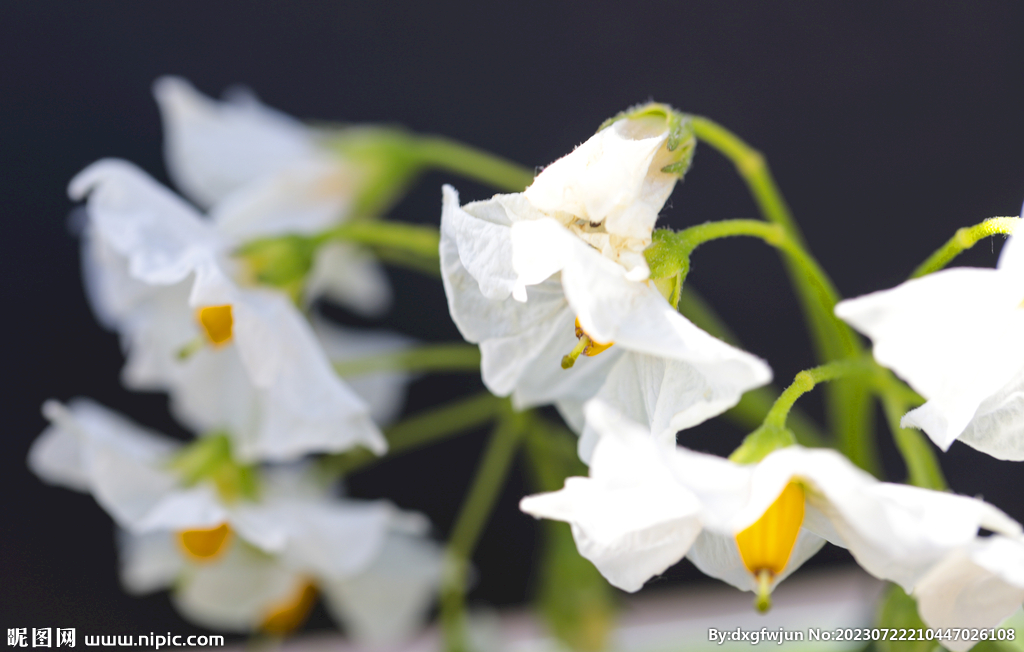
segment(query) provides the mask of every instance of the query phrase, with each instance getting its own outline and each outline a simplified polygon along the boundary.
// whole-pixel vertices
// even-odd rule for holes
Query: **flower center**
[[[744,565],[758,580],[757,608],[761,611],[767,611],[770,606],[770,590],[773,579],[784,570],[788,562],[804,519],[805,493],[800,484],[791,481],[757,521],[736,535],[735,539]]]
[[[603,344],[596,343],[582,328],[578,317],[575,321],[575,335],[578,340],[576,347],[567,355],[563,357],[561,364],[562,368],[566,369],[570,368],[574,365],[576,360],[581,354],[589,357],[596,356],[614,345],[614,342]]]
[[[196,313],[197,319],[210,343],[218,346],[229,342],[233,335],[233,324],[232,305],[211,306],[200,308]]]
[[[188,557],[194,561],[205,562],[211,561],[221,556],[226,549],[232,533],[227,523],[223,523],[213,528],[186,530],[178,533],[178,540],[180,547],[184,550]]]
[[[314,605],[316,597],[316,590],[313,584],[307,580],[301,583],[294,593],[278,604],[269,608],[260,625],[259,629],[265,633],[273,635],[283,636],[297,629],[305,621]]]

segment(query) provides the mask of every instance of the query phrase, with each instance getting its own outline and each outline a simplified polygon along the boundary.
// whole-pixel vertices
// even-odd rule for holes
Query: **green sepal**
[[[255,282],[286,291],[295,299],[299,298],[306,279],[311,269],[319,243],[308,237],[296,235],[286,235],[281,237],[263,238],[248,242],[235,251],[235,255],[243,261]]]
[[[738,464],[753,464],[761,461],[773,451],[797,444],[797,439],[795,435],[789,428],[765,423],[747,436],[738,448],[734,450],[729,459]]]
[[[652,243],[643,252],[650,271],[650,279],[654,280],[669,278],[679,275],[686,276],[689,268],[689,260],[679,255],[679,249],[677,243],[676,233],[668,229],[658,229],[652,232]]]
[[[667,151],[675,153],[673,162],[661,167],[662,172],[675,175],[682,178],[691,166],[694,153],[696,149],[697,140],[691,125],[689,115],[680,112],[669,105],[661,103],[647,103],[634,106],[606,120],[598,129],[598,132],[617,122],[624,119],[636,119],[653,116],[661,116],[666,120],[668,128],[668,136],[666,142]]]
[[[184,486],[191,487],[205,481],[212,482],[223,499],[229,503],[242,499],[255,500],[259,490],[257,472],[253,466],[241,464],[233,458],[230,439],[225,432],[216,432],[200,438],[180,450],[172,459],[169,465],[172,470],[178,473]]]

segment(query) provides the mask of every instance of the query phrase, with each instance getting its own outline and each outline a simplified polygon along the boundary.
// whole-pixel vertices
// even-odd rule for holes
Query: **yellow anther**
[[[304,581],[293,593],[280,603],[268,609],[260,624],[259,629],[269,635],[284,636],[294,631],[303,624],[315,604],[316,596],[316,589],[310,581]]]
[[[575,334],[579,341],[571,353],[563,357],[561,364],[563,369],[567,369],[573,366],[576,360],[581,354],[589,357],[596,356],[611,347],[615,343],[600,344],[595,341],[582,329],[578,317],[575,322]]]
[[[217,345],[221,345],[230,341],[233,335],[233,322],[232,305],[225,305],[204,307],[197,310],[196,316],[210,343]]]
[[[187,530],[178,533],[178,541],[180,546],[188,556],[195,561],[206,562],[214,560],[221,556],[226,549],[231,537],[232,531],[225,522],[213,528]]]
[[[766,611],[770,606],[770,588],[775,576],[781,574],[787,565],[804,519],[805,503],[805,492],[798,482],[790,482],[757,521],[736,535],[735,539],[744,565],[758,581],[758,593],[756,604],[760,611]]]

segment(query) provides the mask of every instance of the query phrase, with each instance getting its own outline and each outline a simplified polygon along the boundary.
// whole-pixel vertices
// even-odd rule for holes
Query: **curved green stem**
[[[412,144],[412,155],[421,162],[436,168],[456,173],[470,179],[484,183],[509,192],[520,192],[532,183],[535,175],[533,170],[471,146],[441,136],[420,136]]]
[[[408,349],[355,359],[333,362],[334,369],[340,376],[356,376],[371,373],[401,371],[413,373],[420,372],[469,372],[478,371],[480,366],[480,354],[477,346],[463,343],[435,344],[423,345]]]
[[[980,240],[998,234],[1012,234],[1020,222],[1020,217],[994,217],[972,226],[958,229],[954,236],[915,269],[909,278],[918,278],[942,269],[959,254],[972,247]]]
[[[507,401],[484,392],[465,399],[461,399],[447,405],[431,409],[399,422],[383,430],[389,444],[388,457],[409,451],[460,433],[483,424],[495,418]],[[385,459],[362,447],[354,450],[327,456],[321,459],[322,470],[333,475],[345,475],[365,468]]]
[[[704,117],[690,116],[690,125],[698,139],[712,146],[732,161],[738,173],[744,180],[765,219],[780,226],[786,233],[791,247],[804,253],[804,258],[813,261],[806,249],[802,235],[781,193],[778,189],[763,155],[724,127]],[[819,360],[828,361],[861,354],[863,347],[850,328],[835,316],[832,310],[834,303],[827,298],[838,296],[831,281],[822,272],[817,281],[811,281],[802,265],[791,257],[784,263],[796,290]],[[871,403],[864,387],[855,380],[843,381],[831,385],[826,395],[830,425],[837,436],[840,449],[858,465],[870,471],[877,471],[877,460],[865,457],[858,451],[867,449],[859,444],[870,435],[872,418]]]
[[[730,455],[730,459],[741,464],[747,464],[759,461],[772,451],[797,443],[792,431],[787,426],[787,419],[797,399],[813,389],[820,383],[855,376],[870,376],[877,367],[867,358],[857,357],[834,361],[817,367],[799,372],[792,383],[780,395],[767,413],[761,426],[747,436],[741,445]],[[864,445],[869,445],[870,440],[866,439]]]
[[[463,652],[467,649],[464,607],[469,561],[480,535],[498,497],[525,429],[524,424],[525,416],[508,411],[499,422],[484,453],[467,496],[463,503],[449,539],[446,551],[446,565],[441,591],[441,624],[445,637],[447,650]]]

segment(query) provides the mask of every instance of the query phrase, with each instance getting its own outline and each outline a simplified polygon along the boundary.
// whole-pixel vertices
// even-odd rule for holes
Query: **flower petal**
[[[569,522],[581,555],[590,560],[613,585],[628,591],[637,591],[651,577],[664,571],[682,558],[701,530],[700,506],[693,494],[676,482],[664,461],[665,450],[636,424],[618,428],[600,439],[593,453],[589,478],[569,478],[561,491],[527,497],[521,501],[520,508],[531,515]]]
[[[169,173],[177,186],[203,207],[209,207],[243,185],[317,153],[308,129],[299,122],[262,104],[249,94],[237,94],[227,101],[219,102],[198,93],[188,81],[175,77],[162,77],[154,83],[153,91],[163,117],[165,134],[165,154]]]
[[[875,360],[892,369],[928,400],[926,409],[907,414],[903,424],[923,428],[943,451],[963,432],[985,399],[1010,383],[1024,368],[1024,339],[1016,336],[1024,326],[1024,310],[1020,309],[1024,291],[1012,276],[997,270],[960,268],[941,271],[896,287],[837,304],[836,314],[873,339]]]
[[[129,593],[137,595],[149,593],[171,586],[184,569],[186,565],[172,533],[165,531],[158,531],[136,536],[124,530],[118,530],[120,577],[122,585]]]
[[[1019,609],[1024,599],[1024,542],[996,535],[980,540],[965,548],[958,549],[932,568],[914,589],[920,616],[930,628],[993,628]],[[974,645],[973,641],[951,640],[942,643],[955,652],[964,652]]]
[[[347,633],[360,642],[374,644],[393,643],[411,635],[424,619],[428,608],[435,598],[441,578],[442,552],[435,543],[422,538],[393,534],[388,537],[375,561],[362,573],[351,578],[321,581],[321,585],[328,608],[335,619],[343,624]]]
[[[307,304],[311,304],[318,298],[322,297],[337,302],[363,316],[370,317],[381,317],[392,304],[392,292],[388,276],[375,257],[356,247],[345,243],[336,242],[326,244],[318,250],[306,281],[304,299]]]

